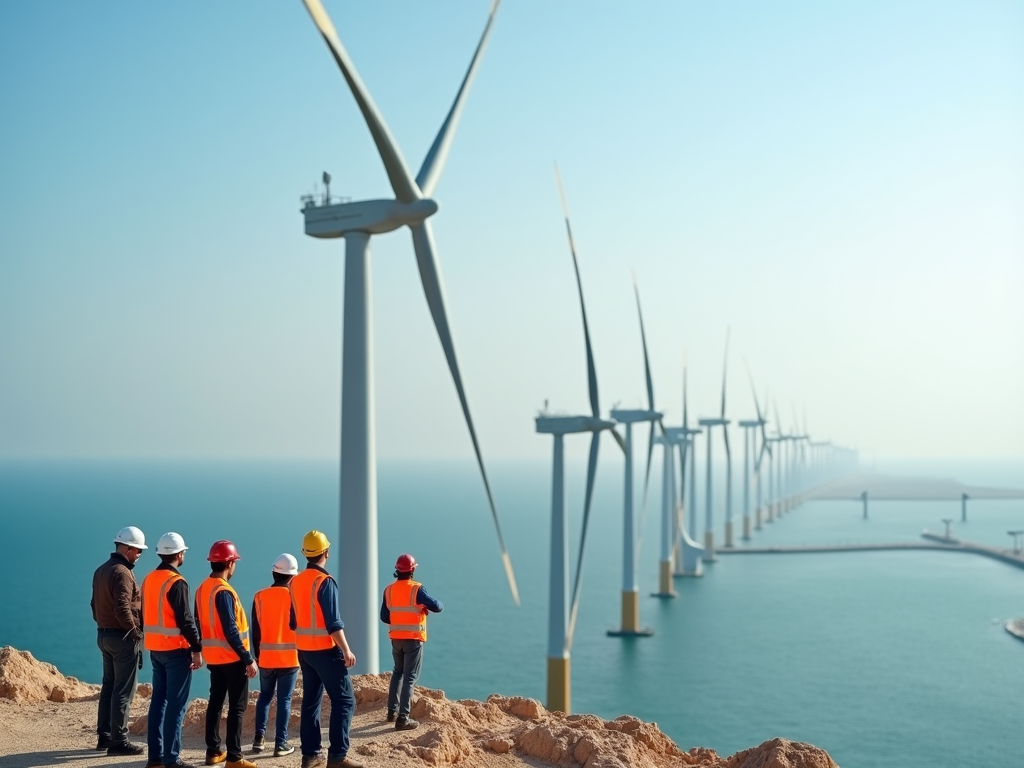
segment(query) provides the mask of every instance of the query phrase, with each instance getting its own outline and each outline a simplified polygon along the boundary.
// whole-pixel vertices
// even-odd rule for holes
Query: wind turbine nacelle
[[[373,200],[325,205],[310,205],[302,210],[305,220],[305,233],[309,236],[325,239],[340,238],[349,232],[364,232],[370,234],[382,234],[402,227],[420,223],[437,212],[439,207],[434,200],[427,198],[404,204],[396,200]]]
[[[548,416],[542,415],[535,418],[536,431],[540,433],[557,434],[566,434],[588,432],[594,432],[613,428],[615,423],[590,416]]]

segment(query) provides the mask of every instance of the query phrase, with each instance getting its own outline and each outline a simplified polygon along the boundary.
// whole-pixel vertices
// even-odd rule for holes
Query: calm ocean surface
[[[678,600],[641,599],[641,621],[657,630],[650,639],[625,640],[606,637],[605,630],[618,624],[621,575],[621,463],[609,461],[600,471],[573,662],[573,709],[610,718],[626,713],[655,722],[684,748],[707,745],[726,755],[778,735],[826,748],[843,768],[1018,765],[1024,753],[1024,644],[1003,631],[1004,620],[1024,615],[1024,571],[980,557],[940,551],[722,557],[701,579],[677,580]],[[269,582],[270,564],[283,550],[298,554],[302,533],[314,527],[337,539],[337,467],[327,462],[207,463],[0,461],[0,518],[6,549],[0,561],[0,645],[15,645],[87,681],[99,681],[100,663],[89,607],[92,571],[107,557],[114,532],[128,523],[142,527],[151,546],[165,530],[178,530],[192,548],[182,572],[194,586],[206,575],[205,552],[214,539],[231,538],[244,556],[233,583],[248,608],[253,592]],[[450,698],[484,698],[493,691],[544,699],[550,479],[547,462],[493,464],[492,479],[522,595],[523,608],[513,607],[504,579],[481,485],[470,462],[383,462],[379,469],[381,587],[387,582],[395,554],[411,550],[422,563],[417,575],[446,608],[432,619],[421,684],[444,689]],[[922,528],[941,530],[943,516],[955,518],[954,535],[999,546],[1009,545],[1007,530],[1024,528],[1024,502],[970,501],[968,524],[959,524],[959,503],[871,503],[870,521],[862,521],[859,501],[809,503],[755,535],[752,545],[918,540]],[[968,483],[1023,487],[1022,462],[948,463],[882,466],[885,471],[951,476]],[[653,487],[641,558],[641,595],[657,588],[657,485]],[[572,523],[578,525],[583,483],[580,472],[567,478]],[[157,563],[151,549],[135,571],[139,580]],[[193,697],[206,695],[207,677],[193,681]]]

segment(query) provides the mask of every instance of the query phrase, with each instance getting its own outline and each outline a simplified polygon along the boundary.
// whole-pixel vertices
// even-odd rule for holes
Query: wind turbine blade
[[[650,367],[641,307],[637,281],[634,273],[634,287],[640,327],[644,358],[645,376],[649,410],[654,411],[654,402],[653,385]]]
[[[638,561],[642,537],[646,524],[646,517],[648,492],[649,488],[649,480],[656,428],[653,420],[650,425],[646,468],[642,501],[639,518],[639,525],[635,533],[634,539],[635,543],[635,557]]]
[[[584,555],[590,517],[593,492],[598,456],[600,431],[593,432],[589,456],[581,534],[572,594],[570,605],[570,613],[566,638],[566,651],[571,650],[578,611]]]
[[[400,151],[385,122],[337,35],[335,28],[320,0],[303,0],[310,15],[337,63],[359,107],[385,167],[391,186],[398,200],[405,203],[411,203],[423,197],[412,179]]]
[[[580,303],[586,347],[589,395],[593,418],[598,418],[600,414],[597,379],[587,318],[579,267],[572,234],[566,198],[557,165],[555,163],[555,175],[563,210],[567,234],[574,267]]]
[[[721,413],[720,418],[725,419],[726,411],[726,383],[729,345],[731,333],[731,326],[727,326],[727,332],[723,369],[723,375],[721,399]]]
[[[626,445],[623,437],[613,428],[610,431],[613,437],[625,456],[626,450]]]
[[[460,119],[465,99],[471,87],[479,62],[488,41],[500,0],[493,0],[488,19],[470,64],[451,108],[425,159],[415,181],[425,196],[430,196],[438,183],[445,164],[450,147]]]
[[[486,471],[458,365],[452,336],[448,321],[441,275],[437,261],[429,222],[424,221],[411,226],[414,246],[426,299],[456,388],[486,492],[501,551],[502,559],[512,597],[516,605],[520,604],[518,589],[510,558],[504,539],[496,507]]]
[[[747,374],[751,390],[752,397],[754,401],[756,413],[759,421],[763,420],[757,397],[753,379],[747,360],[744,357],[744,364]]]
[[[688,415],[687,392],[687,367],[684,362],[683,377],[683,427],[689,430]]]

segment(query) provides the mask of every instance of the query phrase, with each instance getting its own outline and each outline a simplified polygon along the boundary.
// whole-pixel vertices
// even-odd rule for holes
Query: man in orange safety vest
[[[295,632],[289,626],[291,600],[288,585],[298,572],[297,559],[285,552],[277,558],[272,567],[273,584],[255,594],[251,613],[253,650],[260,670],[260,693],[256,705],[255,731],[252,752],[261,752],[265,746],[265,732],[269,718],[269,708],[276,691],[277,699],[276,725],[274,743],[274,756],[279,757],[293,753],[295,749],[288,743],[288,728],[291,710],[291,700],[299,669]]]
[[[426,617],[428,612],[440,613],[443,609],[443,604],[427,594],[422,584],[412,579],[418,563],[411,554],[402,554],[397,558],[395,568],[395,581],[385,588],[380,613],[381,621],[389,625],[389,637],[391,641],[394,666],[390,682],[387,706],[387,722],[395,721],[395,730],[410,730],[418,727],[418,722],[410,717],[411,701],[413,686],[421,671],[424,644],[427,638]]]

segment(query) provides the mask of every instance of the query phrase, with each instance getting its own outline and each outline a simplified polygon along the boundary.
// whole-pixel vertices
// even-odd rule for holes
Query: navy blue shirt
[[[328,635],[344,628],[344,624],[340,616],[340,611],[338,601],[339,592],[337,583],[327,570],[318,565],[309,564],[306,570],[313,569],[319,571],[327,576],[321,583],[317,593],[317,599],[323,615],[326,628]],[[290,609],[289,626],[293,630],[297,628],[294,606]]]
[[[443,609],[443,604],[428,595],[422,583],[417,591],[416,604],[426,608],[429,612],[440,613]],[[386,624],[390,624],[390,612],[387,607],[386,600],[382,597],[380,613],[380,620]]]

